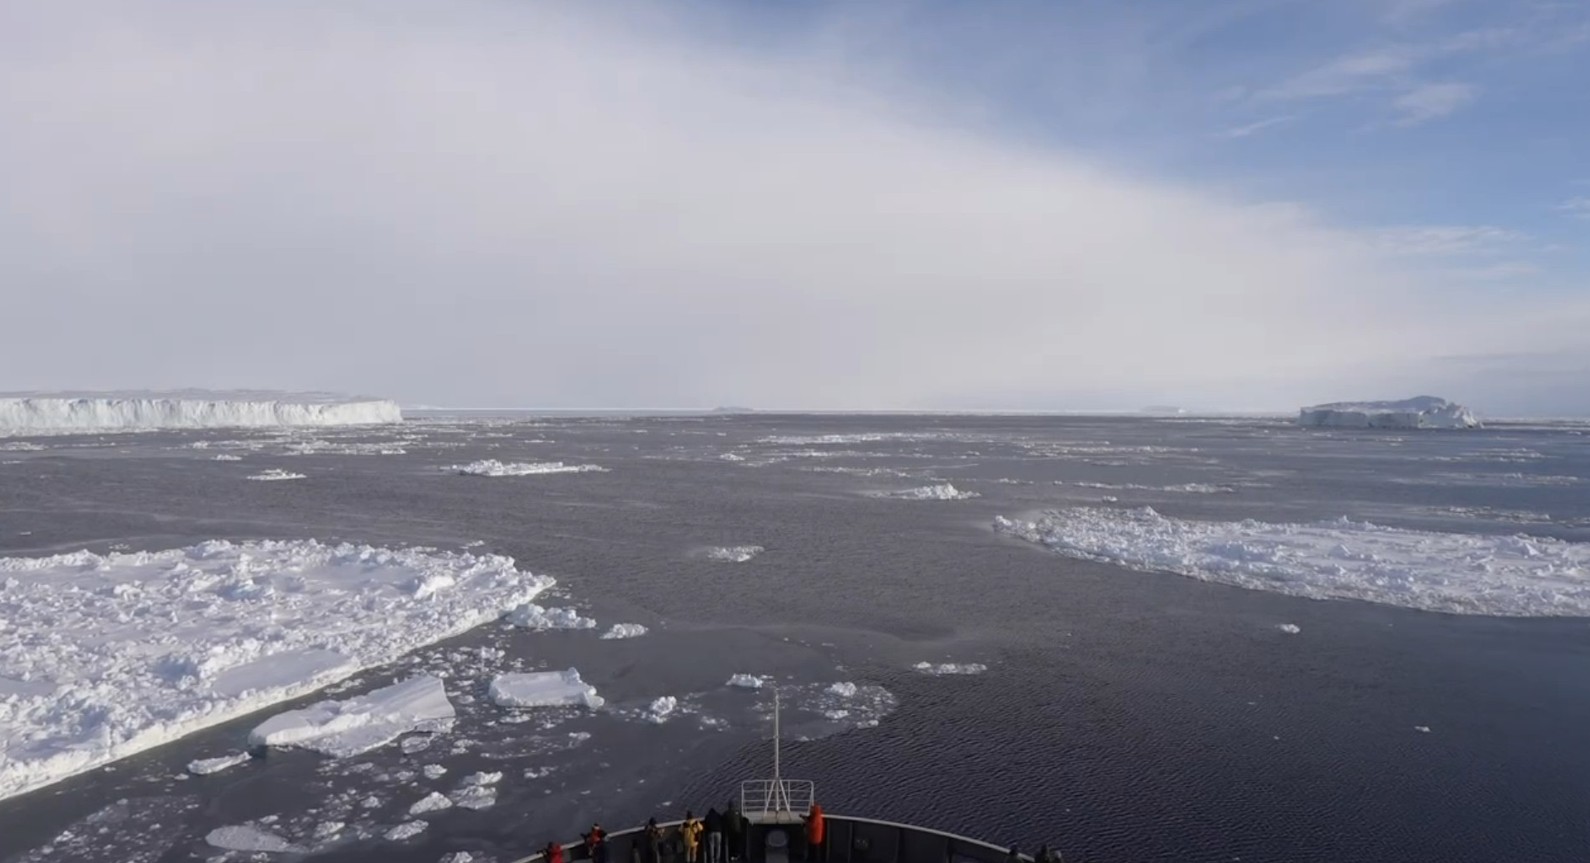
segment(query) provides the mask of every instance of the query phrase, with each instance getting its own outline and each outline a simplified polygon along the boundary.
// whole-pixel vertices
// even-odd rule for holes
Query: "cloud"
[[[1283,406],[1382,385],[1460,340],[1497,352],[1554,338],[1578,345],[1582,330],[1520,331],[1495,309],[1445,300],[1444,285],[1298,205],[1259,205],[936,119],[965,114],[915,97],[861,88],[797,50],[742,52],[668,6],[625,6],[624,16],[585,5],[386,2],[335,5],[162,3],[12,6],[0,45],[0,283],[14,328],[0,344],[0,389],[206,385],[347,389],[442,404],[609,406],[745,404],[793,407],[1128,406],[1156,402]],[[1548,318],[1558,328],[1581,309]]]
[[[1447,226],[1402,226],[1382,229],[1376,232],[1375,241],[1380,248],[1390,253],[1400,255],[1450,255],[1494,252],[1513,248],[1528,238],[1520,232],[1493,226]]]
[[[1576,196],[1565,201],[1558,205],[1557,209],[1571,217],[1581,219],[1590,219],[1590,197]]]
[[[1266,129],[1293,120],[1292,114],[1267,118],[1225,130],[1223,136],[1229,138],[1239,138],[1248,137]]]
[[[1449,115],[1474,100],[1478,92],[1477,87],[1462,83],[1448,82],[1420,85],[1402,94],[1393,100],[1393,106],[1402,114],[1399,125],[1411,126]]]

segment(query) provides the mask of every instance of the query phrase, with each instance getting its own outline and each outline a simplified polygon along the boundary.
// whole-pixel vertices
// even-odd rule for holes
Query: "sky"
[[[456,407],[705,407],[727,404],[794,409],[1281,409],[1330,400],[1443,395],[1492,416],[1590,414],[1590,0],[1290,0],[965,2],[529,2],[525,0],[273,0],[45,3],[0,0],[0,385],[0,390],[212,387],[339,390]]]

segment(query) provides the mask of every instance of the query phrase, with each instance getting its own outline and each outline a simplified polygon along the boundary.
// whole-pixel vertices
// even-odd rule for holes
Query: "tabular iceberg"
[[[79,392],[46,393],[36,392],[0,394],[0,432],[41,432],[238,427],[311,426],[340,426],[402,422],[402,413],[394,401],[368,397],[353,397],[324,393],[291,393],[271,391],[230,391],[184,390],[177,391]]]
[[[1308,427],[1423,429],[1457,429],[1478,428],[1481,424],[1469,408],[1432,396],[1419,396],[1405,400],[1353,403],[1343,402],[1304,407],[1299,410],[1298,425]]]

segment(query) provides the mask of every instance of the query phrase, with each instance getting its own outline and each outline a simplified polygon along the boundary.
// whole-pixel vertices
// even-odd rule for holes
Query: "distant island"
[[[1162,405],[1151,405],[1142,408],[1140,412],[1145,414],[1162,415],[1182,415],[1186,413],[1185,409],[1176,406]]]
[[[1481,427],[1481,423],[1469,408],[1438,397],[1419,396],[1398,401],[1346,402],[1330,403],[1300,408],[1296,424],[1305,427],[1330,428],[1439,429],[1469,429]]]
[[[751,413],[755,410],[749,407],[735,406],[720,406],[712,409],[710,413],[719,414],[730,414]]]

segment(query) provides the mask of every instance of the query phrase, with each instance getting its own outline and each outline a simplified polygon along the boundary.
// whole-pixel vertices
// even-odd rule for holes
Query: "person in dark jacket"
[[[663,852],[663,832],[654,817],[648,819],[644,834],[644,844],[646,851],[645,863],[661,863]]]
[[[747,824],[740,812],[735,801],[731,799],[728,803],[723,819],[724,823],[725,845],[729,861],[739,861],[744,854],[744,847]]]
[[[703,819],[703,824],[706,841],[706,863],[726,863],[724,856],[723,833],[723,817],[714,807],[710,807]]]

